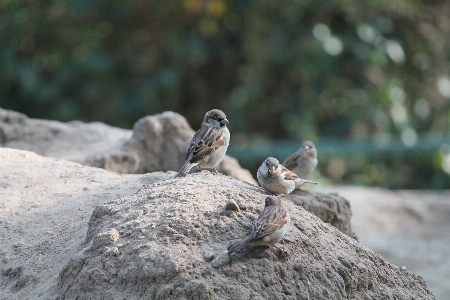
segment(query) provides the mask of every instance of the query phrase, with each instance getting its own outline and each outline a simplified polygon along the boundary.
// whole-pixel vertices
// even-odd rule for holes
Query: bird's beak
[[[268,172],[273,175],[274,174],[276,173],[276,167],[275,166],[271,166],[270,168],[269,166]]]
[[[223,124],[229,124],[229,121],[225,118],[220,122]]]

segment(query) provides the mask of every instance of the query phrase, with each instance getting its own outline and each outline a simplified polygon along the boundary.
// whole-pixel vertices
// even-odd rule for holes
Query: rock
[[[215,258],[210,262],[212,266],[216,267],[217,268],[229,263],[231,259],[230,255],[228,251],[229,250],[224,250]]]
[[[239,212],[240,210],[240,209],[236,202],[232,199],[228,200],[225,206],[225,209],[234,211]]]
[[[351,223],[352,214],[350,202],[336,193],[327,193],[312,191],[300,192],[294,191],[293,193],[286,195],[286,198],[290,200],[297,205],[302,206],[304,209],[320,218],[324,222],[331,224],[342,232],[353,238],[357,239],[357,235],[353,232]]]
[[[93,155],[96,153],[103,153],[118,147],[131,137],[131,131],[109,126],[99,122],[87,123],[83,123],[79,121],[75,121],[67,123],[36,119],[31,119],[24,115],[13,111],[0,109],[0,146],[23,150],[32,151],[40,155],[49,157],[60,158],[72,161],[83,161],[85,157]]]
[[[78,251],[77,247],[84,241],[90,216],[96,206],[120,197],[133,194],[144,185],[174,176],[174,172],[170,173],[157,172],[141,175],[119,175],[102,169],[89,167],[64,160],[44,157],[32,152],[0,147],[0,299],[55,299],[57,276],[61,270]],[[104,234],[93,238],[96,251],[108,251],[113,255],[115,242],[118,236],[112,228]]]
[[[64,159],[90,166],[101,168],[121,174],[138,174],[169,170],[178,171],[183,164],[185,152],[189,143],[195,132],[189,125],[184,117],[174,112],[166,112],[152,116],[147,116],[137,121],[132,131],[111,127],[100,122],[88,123],[77,121],[66,123],[45,120],[31,119],[21,113],[0,109],[0,146],[31,151],[44,156]],[[226,156],[218,168],[220,172],[256,185],[256,182],[248,170],[243,169],[239,164],[236,159]]]
[[[91,217],[85,240],[79,245],[78,250],[60,272],[56,292],[59,299],[88,298],[178,299],[183,298],[216,299],[377,299],[435,299],[421,277],[384,261],[382,257],[290,201],[284,203],[291,216],[291,221],[287,234],[291,242],[282,245],[291,254],[285,259],[280,259],[273,250],[266,247],[248,246],[245,255],[231,255],[231,263],[214,268],[209,261],[212,253],[222,253],[217,257],[227,256],[225,250],[231,243],[248,235],[254,221],[263,207],[267,194],[253,186],[227,176],[201,172],[181,178],[165,178],[145,186],[133,195],[119,198],[97,207]],[[227,213],[224,206],[229,198],[246,205],[247,209],[235,214]]]
[[[86,154],[83,159],[77,161],[80,163],[101,168],[118,173],[125,174],[139,174],[159,171],[178,170],[182,164],[188,141],[194,133],[185,120],[181,115],[171,112],[166,112],[153,116],[148,116],[140,119],[135,124],[132,132],[130,131],[131,137],[117,147],[102,152]]]

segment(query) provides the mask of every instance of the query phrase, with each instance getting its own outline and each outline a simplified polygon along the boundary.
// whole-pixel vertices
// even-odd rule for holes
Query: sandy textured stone
[[[233,242],[249,234],[252,224],[264,206],[265,193],[251,185],[227,176],[202,172],[181,178],[171,178],[158,181],[145,187],[133,195],[119,198],[96,208],[89,222],[86,239],[80,246],[78,252],[60,273],[57,292],[59,299],[92,298],[174,299],[187,298],[212,299],[435,299],[420,276],[384,261],[382,257],[295,204],[285,200],[285,205],[291,216],[291,222],[287,234],[292,242],[282,245],[291,254],[286,258],[280,257],[275,250],[250,245],[245,251],[231,255],[231,263],[215,268],[210,263],[213,256],[219,255]],[[119,232],[119,238],[102,252],[94,249],[96,236],[110,232],[113,227]],[[245,204],[247,210],[232,214],[223,207],[229,198]]]
[[[301,206],[309,212],[317,216],[324,222],[331,224],[342,232],[356,239],[358,238],[352,229],[352,212],[349,201],[336,193],[325,193],[312,190],[306,192],[302,192],[295,191],[285,197],[297,205]]]

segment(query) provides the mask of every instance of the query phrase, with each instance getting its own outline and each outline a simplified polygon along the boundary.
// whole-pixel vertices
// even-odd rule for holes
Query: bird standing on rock
[[[243,240],[235,243],[227,248],[229,253],[230,253],[244,246],[252,244],[274,246],[286,255],[285,250],[279,247],[275,246],[285,235],[287,225],[290,221],[290,217],[288,212],[283,206],[281,198],[274,196],[270,196],[265,199],[265,205],[264,209],[259,216],[254,224],[250,236]]]
[[[283,164],[287,169],[295,173],[299,177],[303,179],[310,179],[312,174],[317,166],[318,162],[317,155],[317,150],[313,142],[309,141],[305,141],[297,152],[294,153],[285,160]]]
[[[317,156],[317,150],[313,142],[309,141],[305,141],[297,152],[294,153],[285,160],[283,164],[285,167],[293,172],[301,178],[305,179],[309,179],[317,166],[318,162]]]
[[[294,173],[290,171],[285,167],[279,163],[277,159],[272,157],[268,157],[262,164],[259,168],[257,172],[257,177],[258,181],[263,188],[268,191],[274,194],[287,194],[291,193],[294,189],[299,188],[300,185],[304,183],[309,183],[316,184],[318,183],[300,178]]]
[[[203,168],[213,168],[213,174],[218,174],[216,167],[223,159],[228,147],[230,139],[230,133],[226,125],[229,123],[224,112],[218,109],[214,109],[207,112],[204,118],[201,128],[194,135],[187,149],[185,156],[185,163],[175,177],[182,177],[189,173],[189,172],[194,166],[198,166],[200,170]]]

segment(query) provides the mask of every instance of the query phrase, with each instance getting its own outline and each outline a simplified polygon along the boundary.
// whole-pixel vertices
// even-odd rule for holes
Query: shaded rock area
[[[0,146],[31,151],[44,156],[66,159],[86,165],[101,168],[121,174],[139,174],[160,171],[179,170],[183,164],[186,148],[195,132],[189,125],[184,117],[174,112],[167,112],[142,118],[136,122],[132,131],[109,126],[100,122],[86,123],[75,121],[65,123],[54,121],[32,119],[20,113],[0,108]],[[219,172],[255,184],[256,182],[248,170],[242,169],[236,159],[226,156],[218,168]]]
[[[356,239],[358,238],[352,229],[352,211],[349,201],[336,193],[325,193],[312,190],[304,192],[295,191],[285,197],[297,205],[302,206],[304,209],[320,218],[324,222],[329,223],[344,233]]]
[[[285,242],[283,246],[291,254],[286,258],[278,255],[274,250],[256,246],[251,246],[232,255],[231,263],[215,269],[209,262],[233,242],[249,234],[253,222],[262,210],[267,195],[256,187],[224,175],[215,176],[206,171],[181,178],[172,178],[161,180],[146,186],[133,195],[119,198],[95,208],[90,220],[85,241],[80,246],[79,250],[59,274],[57,291],[58,299],[73,299],[77,297],[93,299],[123,298],[142,299],[301,299],[435,299],[421,277],[384,261],[382,257],[290,201],[285,201],[285,207],[290,211],[291,221],[287,234],[289,242]],[[224,206],[231,198],[240,206],[241,212],[232,212],[225,210]]]

